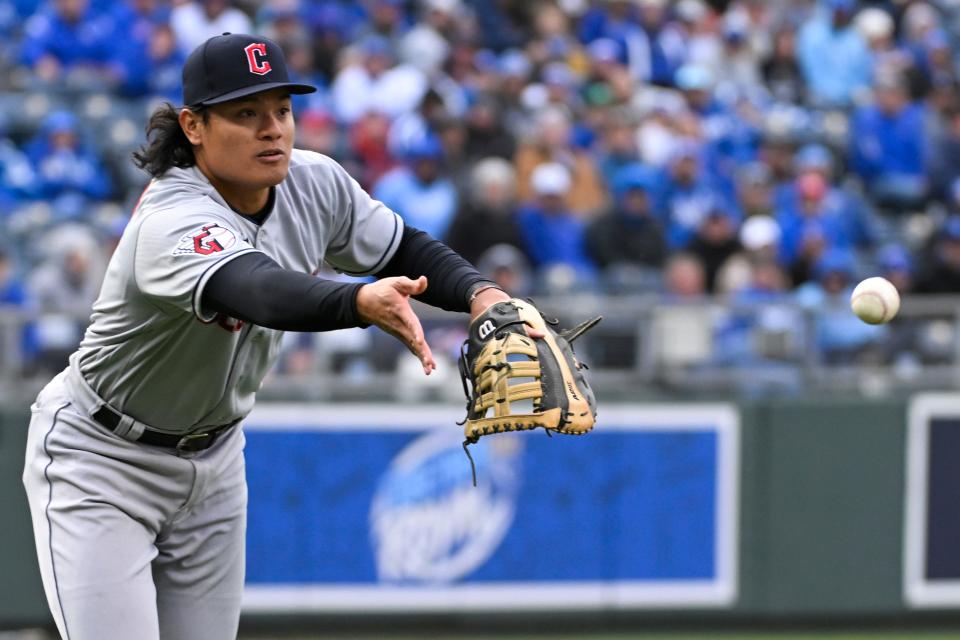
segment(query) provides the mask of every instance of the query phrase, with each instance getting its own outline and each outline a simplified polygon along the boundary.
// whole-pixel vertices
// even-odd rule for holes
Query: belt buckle
[[[194,452],[202,450],[209,446],[215,434],[207,432],[184,435],[177,443],[176,448],[178,451],[189,452]]]

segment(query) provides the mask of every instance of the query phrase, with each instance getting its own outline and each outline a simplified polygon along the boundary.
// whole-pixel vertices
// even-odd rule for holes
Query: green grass
[[[456,635],[418,635],[408,634],[398,635],[388,634],[349,636],[341,633],[335,637],[353,640],[423,640],[428,637],[432,640],[960,640],[960,632],[927,632],[921,631],[899,632],[805,632],[801,633],[739,632],[695,633],[634,633],[551,635],[501,635],[492,633],[478,636]],[[241,635],[242,640],[308,640],[314,638],[326,640],[335,636],[281,636]]]

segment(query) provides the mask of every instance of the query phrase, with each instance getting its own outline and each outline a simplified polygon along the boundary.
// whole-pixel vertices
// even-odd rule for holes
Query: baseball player
[[[507,296],[444,244],[404,224],[396,214],[369,196],[335,161],[316,153],[291,148],[295,132],[289,96],[315,91],[311,86],[290,82],[280,46],[262,37],[226,33],[206,41],[190,55],[183,68],[183,108],[159,107],[148,124],[148,142],[134,157],[152,177],[113,255],[85,337],[66,368],[43,389],[33,404],[24,474],[45,593],[60,633],[66,640],[236,638],[244,577],[246,493],[241,423],[251,409],[262,380],[277,356],[283,331],[323,331],[374,324],[404,342],[428,375],[436,365],[409,297],[475,317]],[[324,261],[349,274],[372,274],[379,279],[367,284],[328,281],[315,276]]]

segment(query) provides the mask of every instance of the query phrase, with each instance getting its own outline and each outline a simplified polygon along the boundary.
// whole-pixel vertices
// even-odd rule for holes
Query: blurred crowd
[[[298,146],[335,157],[373,194],[411,223],[447,243],[518,296],[590,291],[608,295],[651,294],[669,302],[720,298],[735,305],[789,301],[805,308],[827,308],[865,275],[885,275],[905,294],[960,292],[960,87],[956,44],[960,34],[960,2],[953,0],[362,0],[0,0],[0,225],[0,303],[43,312],[24,334],[24,351],[35,361],[58,360],[80,335],[66,318],[90,307],[108,255],[147,179],[129,162],[150,111],[163,100],[179,105],[181,62],[204,38],[224,32],[262,33],[282,44],[294,77],[321,87],[317,94],[295,97]],[[883,338],[887,329],[861,324],[846,313],[820,323],[817,344],[827,359],[850,360]],[[731,316],[714,328],[723,359],[750,358],[740,346],[744,332],[763,318]]]

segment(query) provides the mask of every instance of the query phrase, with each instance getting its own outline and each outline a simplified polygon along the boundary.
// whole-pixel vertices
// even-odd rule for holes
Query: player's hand
[[[423,293],[427,287],[427,278],[423,276],[415,280],[405,277],[390,277],[362,286],[357,295],[357,309],[361,320],[366,323],[373,324],[400,340],[421,362],[425,374],[429,375],[436,366],[431,350],[425,339],[422,326],[410,304],[409,296]]]
[[[509,301],[511,296],[499,288],[489,288],[481,291],[472,302],[470,311],[471,317],[471,321],[483,313],[494,304],[498,302]],[[531,326],[527,325],[525,328],[528,336],[535,339],[544,338],[546,334],[539,330]]]

